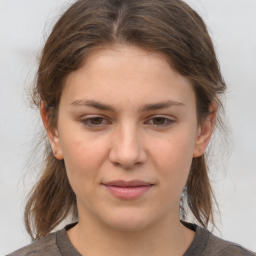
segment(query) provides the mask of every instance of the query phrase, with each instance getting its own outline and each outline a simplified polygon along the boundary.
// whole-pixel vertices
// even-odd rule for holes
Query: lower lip
[[[111,186],[105,185],[109,192],[118,198],[123,199],[130,200],[139,198],[141,196],[151,189],[153,185],[149,185],[133,187],[123,187]]]

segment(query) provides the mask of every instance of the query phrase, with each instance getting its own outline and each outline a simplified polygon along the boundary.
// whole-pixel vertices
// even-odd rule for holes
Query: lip
[[[140,197],[147,192],[152,188],[154,184],[147,182],[139,180],[123,181],[125,180],[114,180],[116,181],[111,181],[103,184],[108,191],[114,196],[120,199],[130,200],[139,198]]]
[[[154,185],[149,182],[147,182],[139,180],[123,181],[125,180],[115,180],[113,181],[109,181],[111,182],[104,183],[104,185],[109,186],[126,187],[134,187],[141,186]]]

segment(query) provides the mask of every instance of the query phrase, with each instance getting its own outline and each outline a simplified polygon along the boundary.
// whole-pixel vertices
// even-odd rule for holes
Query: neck
[[[96,222],[92,221],[85,221],[86,218],[80,218],[78,224],[67,232],[69,239],[76,249],[84,256],[121,256],[119,255],[126,256],[130,255],[137,256],[145,255],[150,256],[179,256],[183,255],[190,245],[194,237],[194,232],[188,229],[177,219],[170,219],[156,223],[149,228],[145,228],[144,230],[125,232],[121,230],[114,230],[104,225],[100,225]]]

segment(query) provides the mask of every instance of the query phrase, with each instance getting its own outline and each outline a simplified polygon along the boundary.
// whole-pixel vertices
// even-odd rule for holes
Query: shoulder
[[[210,233],[209,236],[207,244],[203,253],[202,252],[202,256],[207,256],[211,255],[218,256],[255,256],[256,254],[248,250],[242,246],[238,244],[227,241],[220,238]]]
[[[206,229],[197,225],[189,223],[182,221],[183,225],[192,230],[195,231],[195,235],[194,239],[192,243],[184,255],[185,256],[256,256],[256,254],[246,249],[240,245],[227,241],[216,236]]]
[[[9,256],[43,256],[48,255],[57,256],[61,256],[61,255],[58,248],[56,240],[56,233],[50,233],[50,234],[43,238],[35,241],[29,245],[22,248],[8,255]]]

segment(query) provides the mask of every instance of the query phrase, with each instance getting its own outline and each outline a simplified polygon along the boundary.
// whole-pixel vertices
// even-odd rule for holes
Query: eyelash
[[[111,123],[106,120],[106,118],[98,116],[94,116],[96,117],[92,117],[81,120],[81,121],[85,126],[92,127],[100,127],[106,124],[96,124],[96,125],[91,123],[92,120],[94,120],[98,119],[107,121],[108,122],[106,123]]]
[[[164,121],[164,124],[159,124],[161,125],[157,124],[151,124],[158,127],[161,126],[163,127],[172,125],[174,122],[174,120],[169,118],[160,116],[155,116],[157,117],[154,117],[148,120],[152,120],[161,119],[159,120]]]
[[[100,116],[94,116],[96,117],[91,117],[81,120],[81,121],[85,126],[93,128],[101,127],[107,124],[111,124],[112,123],[105,118]],[[149,119],[146,123],[148,123],[150,121],[159,119],[164,122],[161,124],[157,124],[151,123],[150,125],[157,127],[164,127],[172,125],[175,121],[172,119],[165,117],[160,116],[156,116]],[[92,124],[92,120],[93,121],[97,120],[98,118],[98,121],[101,121],[100,124]],[[102,120],[103,122],[105,119],[105,121],[102,125]]]

